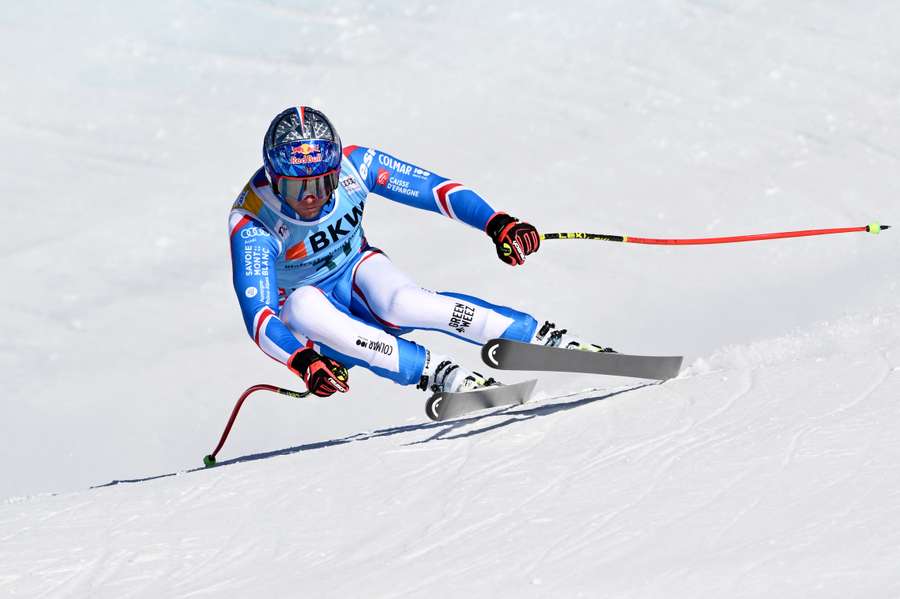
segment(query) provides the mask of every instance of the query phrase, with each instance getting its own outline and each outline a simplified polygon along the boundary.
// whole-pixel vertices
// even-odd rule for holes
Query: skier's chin
[[[317,218],[321,213],[323,206],[327,203],[327,199],[316,198],[315,200],[305,199],[300,202],[290,202],[297,213],[301,218],[309,220],[310,219]]]

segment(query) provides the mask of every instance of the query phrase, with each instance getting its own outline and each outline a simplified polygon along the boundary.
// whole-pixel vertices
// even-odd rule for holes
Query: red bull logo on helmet
[[[290,164],[308,164],[321,162],[324,158],[322,151],[317,145],[307,143],[303,143],[291,147]]]
[[[307,155],[319,152],[319,148],[312,144],[307,143],[303,143],[297,146],[292,146],[291,151],[292,155],[297,154]]]

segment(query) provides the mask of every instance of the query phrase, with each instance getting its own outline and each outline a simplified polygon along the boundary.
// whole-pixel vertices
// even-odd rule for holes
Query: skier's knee
[[[414,285],[407,285],[395,289],[391,295],[384,309],[384,314],[379,315],[381,318],[390,322],[404,322],[408,321],[410,316],[417,313],[417,306],[421,297],[422,289]]]
[[[282,309],[282,319],[290,329],[300,332],[309,337],[314,338],[317,330],[323,326],[327,326],[327,312],[334,309],[321,291],[311,286],[304,286],[294,291],[287,299]]]

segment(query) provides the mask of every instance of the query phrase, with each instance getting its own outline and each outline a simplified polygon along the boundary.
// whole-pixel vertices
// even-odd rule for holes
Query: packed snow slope
[[[683,376],[660,385],[613,388],[538,401],[483,417],[436,423],[423,421],[249,455],[216,468],[54,496],[34,497],[0,506],[0,595],[47,597],[635,597],[896,597],[900,592],[899,476],[900,311],[873,317],[849,318],[771,341],[726,349],[689,367]]]
[[[897,536],[891,523],[900,489],[895,459],[899,231],[711,247],[666,248],[569,241],[549,242],[520,269],[505,267],[482,232],[373,197],[366,208],[367,237],[428,288],[466,292],[529,311],[626,352],[688,355],[689,377],[603,399],[628,381],[542,375],[538,391],[547,398],[599,386],[599,391],[520,408],[507,415],[454,425],[423,425],[422,395],[354,369],[348,398],[299,402],[261,397],[246,405],[225,454],[267,457],[205,472],[87,491],[110,480],[147,478],[194,467],[215,442],[236,396],[251,383],[299,384],[247,339],[231,287],[225,217],[235,195],[260,162],[260,140],[272,114],[299,102],[325,109],[348,144],[373,145],[477,189],[495,206],[549,231],[577,230],[660,237],[722,235],[885,222],[900,226],[900,36],[900,3],[691,0],[451,3],[343,0],[319,5],[281,0],[240,2],[73,3],[59,1],[3,6],[0,29],[0,148],[7,256],[0,264],[0,498],[0,594],[246,594],[253,587],[284,595],[304,585],[322,594],[452,593],[449,581],[487,592],[544,596],[600,589],[625,597],[711,589],[761,595],[767,581],[784,596],[896,595]],[[432,333],[412,337],[475,368],[478,349]],[[563,580],[564,565],[581,573]]]

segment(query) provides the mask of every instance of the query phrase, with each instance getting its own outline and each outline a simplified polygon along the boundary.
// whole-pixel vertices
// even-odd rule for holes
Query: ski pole
[[[582,239],[629,243],[659,245],[695,245],[733,243],[799,237],[858,232],[865,232],[877,234],[891,226],[873,223],[865,226],[793,231],[722,237],[679,239],[664,239],[648,238],[619,235],[568,232],[558,233],[548,233],[540,235],[542,240],[565,239]],[[507,252],[507,256],[511,252],[511,248]]]
[[[229,434],[237,416],[245,400],[253,393],[257,391],[264,390],[273,392],[293,398],[304,398],[310,395],[310,391],[299,392],[267,384],[257,384],[246,389],[235,404],[230,417],[218,443],[214,451],[204,457],[203,462],[205,467],[210,467],[216,465],[216,456],[223,446]]]

